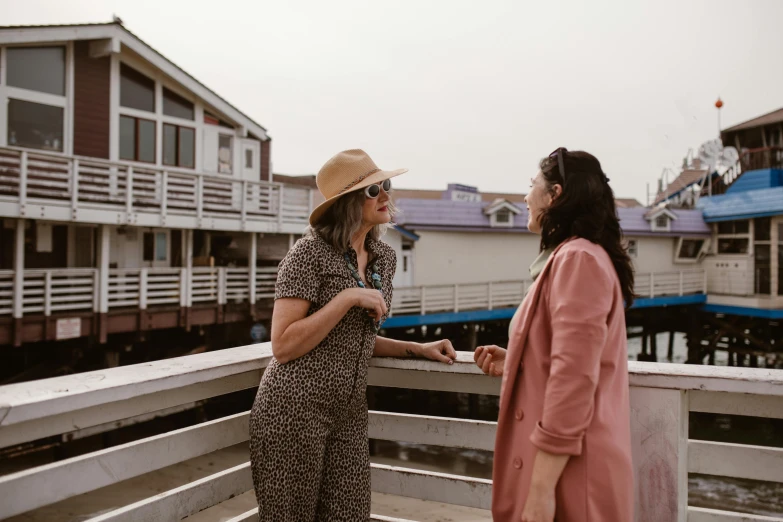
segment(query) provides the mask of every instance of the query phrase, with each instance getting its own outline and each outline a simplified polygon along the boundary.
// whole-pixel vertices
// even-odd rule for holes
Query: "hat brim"
[[[379,171],[369,176],[349,189],[335,196],[326,200],[313,210],[310,216],[309,221],[310,225],[314,226],[331,206],[340,198],[348,194],[362,189],[370,185],[377,184],[383,181],[400,175],[409,172],[407,168],[390,171]]]

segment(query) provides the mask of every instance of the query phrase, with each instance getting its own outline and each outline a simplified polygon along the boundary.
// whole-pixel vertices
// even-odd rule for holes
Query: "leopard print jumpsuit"
[[[374,349],[376,333],[364,309],[353,307],[320,344],[303,356],[284,364],[272,361],[265,371],[250,416],[250,450],[253,480],[259,507],[259,518],[261,522],[364,521],[370,518],[370,476],[366,390],[368,364]],[[358,287],[342,255],[316,234],[300,239],[280,264],[275,299],[294,297],[311,301],[308,316],[316,313],[343,290]],[[367,238],[368,268],[365,280],[370,281],[370,269],[374,262],[380,275],[387,308],[391,308],[392,282],[396,266],[396,256],[393,249],[385,243]],[[356,253],[350,248],[349,253],[356,267]]]

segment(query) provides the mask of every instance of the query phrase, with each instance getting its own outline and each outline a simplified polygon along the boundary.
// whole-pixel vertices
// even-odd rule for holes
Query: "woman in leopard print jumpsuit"
[[[390,311],[396,252],[379,238],[395,212],[390,197],[390,178],[406,171],[381,171],[363,151],[353,150],[338,154],[327,162],[317,176],[317,184],[326,201],[312,212],[310,234],[297,242],[280,265],[272,323],[272,347],[275,358],[265,370],[250,417],[250,447],[253,478],[261,522],[362,521],[370,517],[370,477],[366,391],[368,362],[372,356],[420,356],[451,363],[456,354],[448,340],[425,344],[402,342],[377,336],[377,330]]]

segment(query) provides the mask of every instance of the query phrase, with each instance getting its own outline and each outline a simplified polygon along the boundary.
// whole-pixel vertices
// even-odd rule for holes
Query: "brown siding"
[[[74,47],[75,68],[74,81],[74,154],[78,155],[109,159],[110,106],[110,57],[89,58],[89,41],[76,41]]]
[[[271,159],[271,138],[267,138],[267,140],[261,142],[261,152],[260,156],[261,168],[260,176],[262,181],[271,181],[270,173]]]

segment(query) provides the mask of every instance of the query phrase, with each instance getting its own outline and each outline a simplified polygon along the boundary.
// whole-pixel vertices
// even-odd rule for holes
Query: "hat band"
[[[353,187],[369,176],[380,171],[380,168],[376,168],[360,176],[348,185],[337,194],[340,195],[351,189]]]

